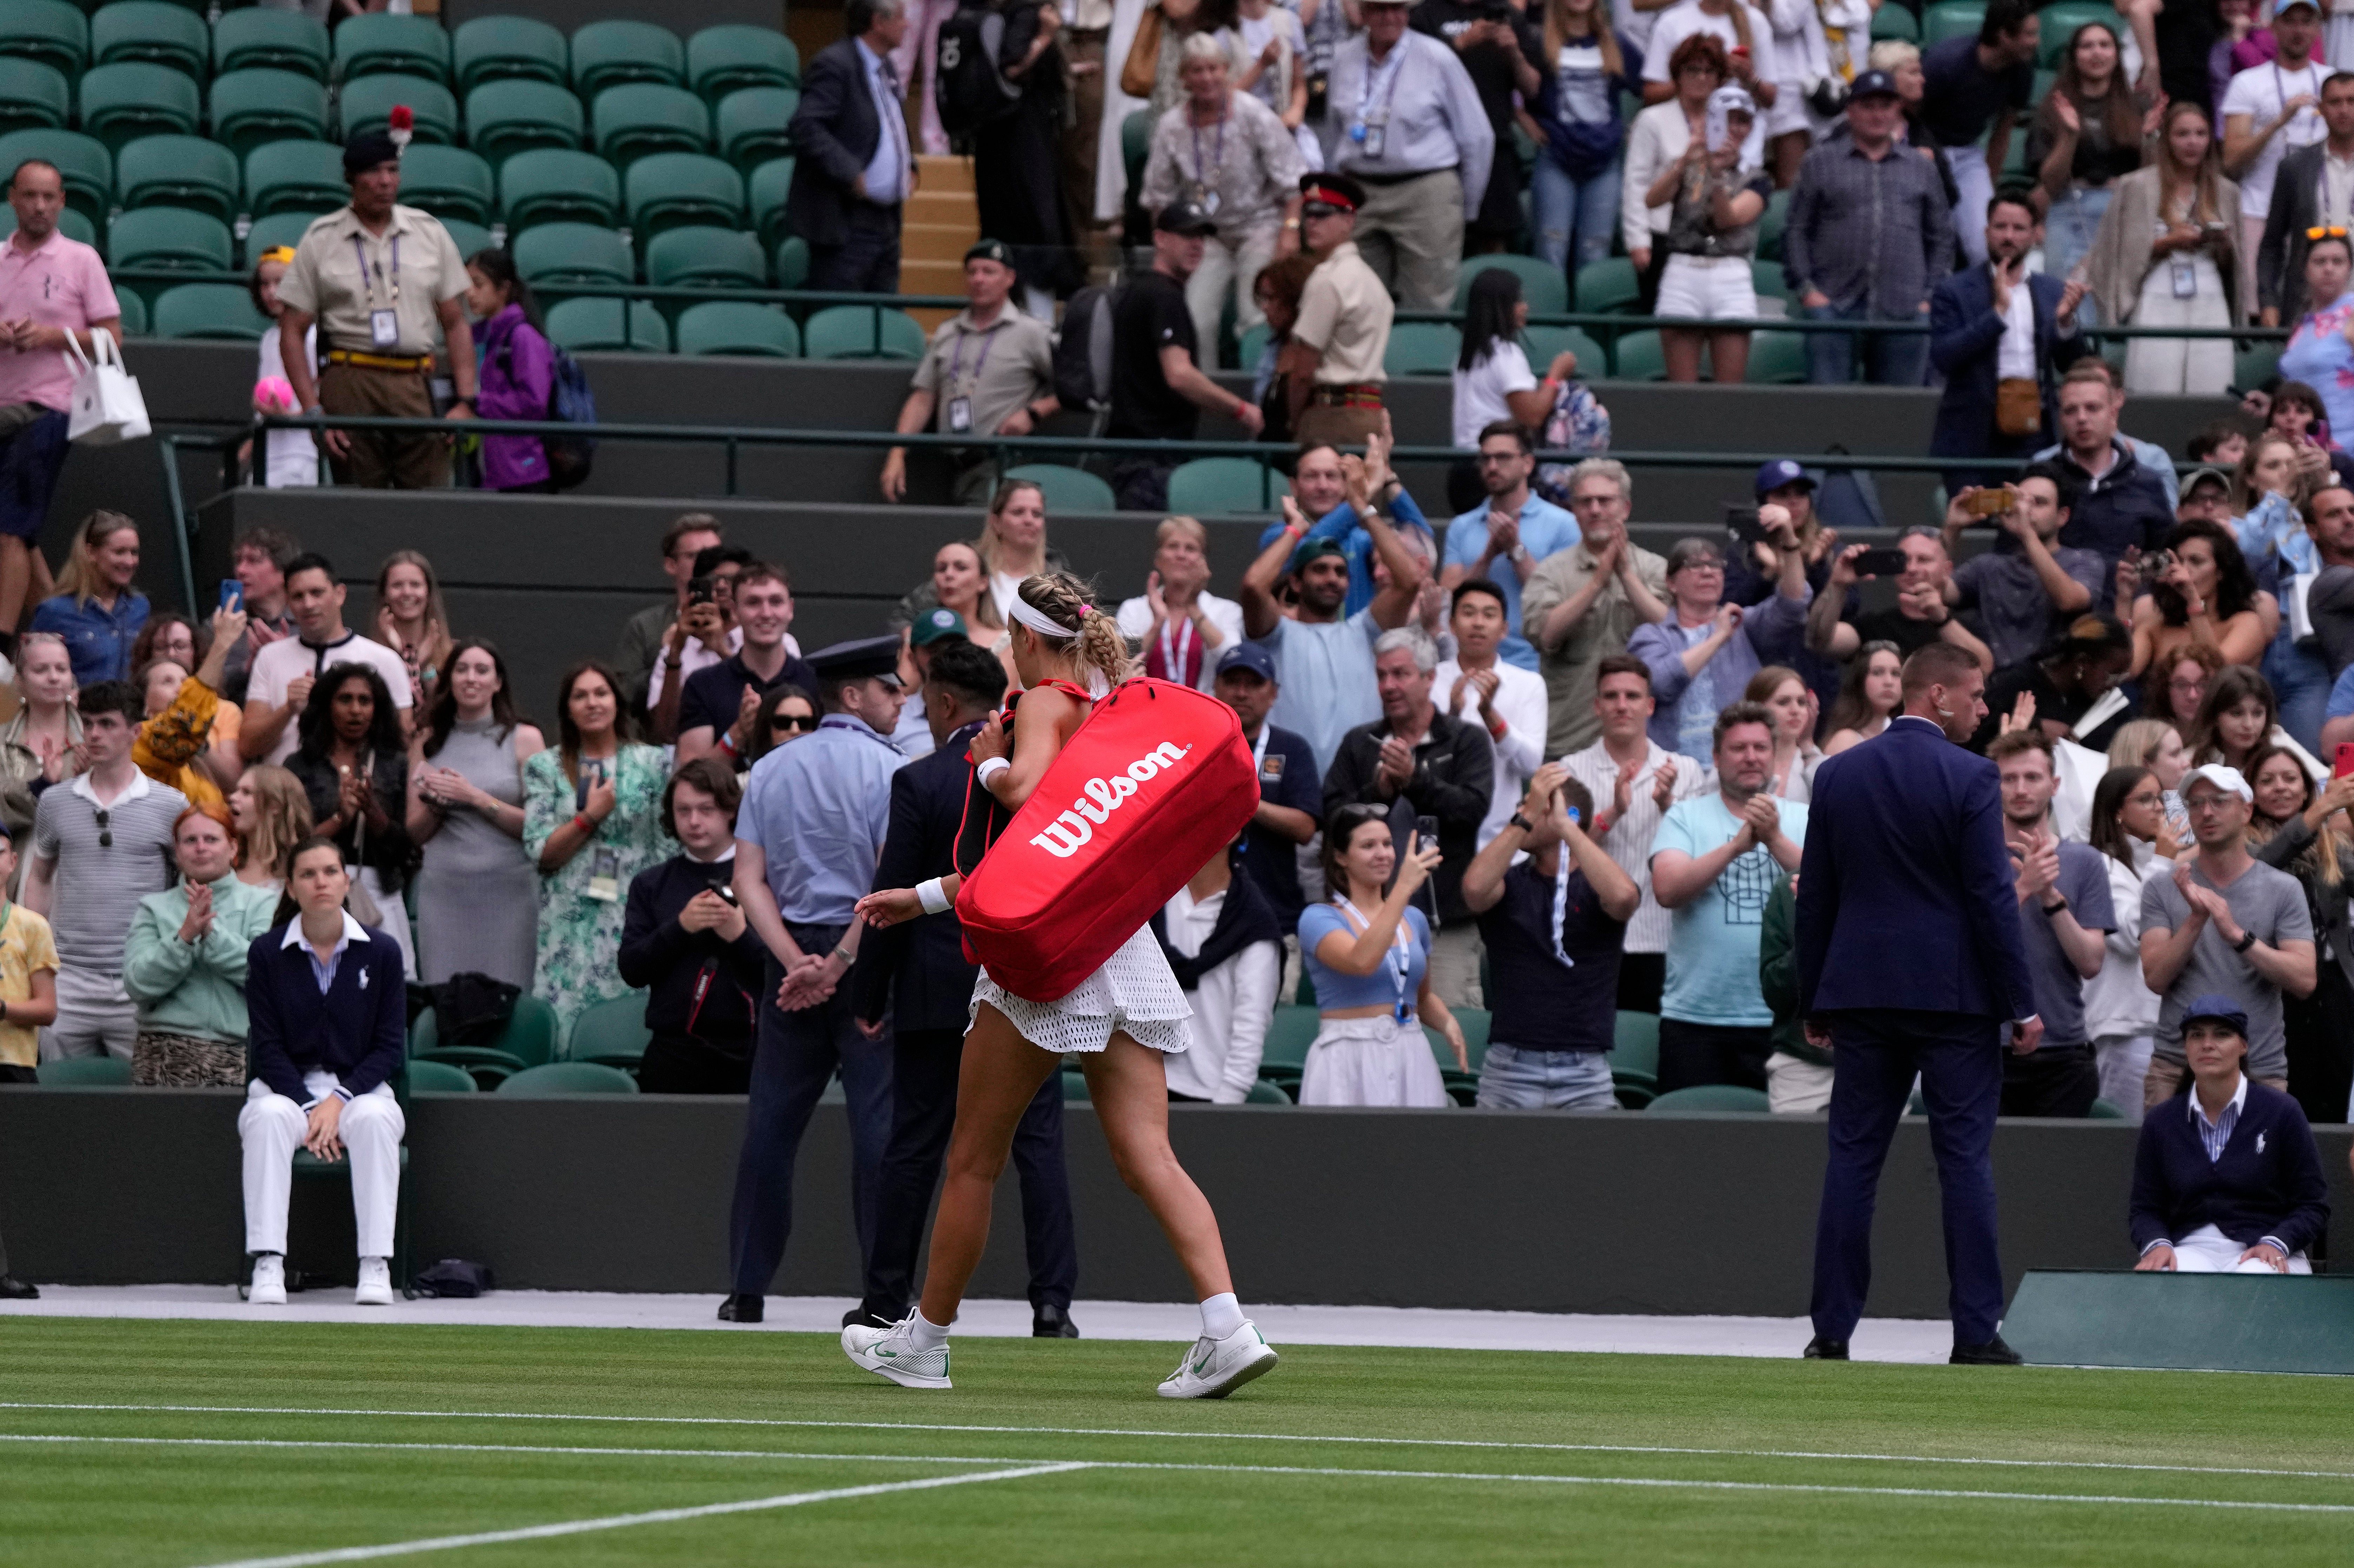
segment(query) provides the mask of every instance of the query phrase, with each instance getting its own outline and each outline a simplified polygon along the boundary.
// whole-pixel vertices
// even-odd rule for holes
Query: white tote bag
[[[111,334],[101,329],[92,332],[95,360],[84,355],[72,333],[67,334],[65,354],[74,373],[69,433],[70,442],[104,446],[149,435],[150,420],[137,380],[129,374]]]

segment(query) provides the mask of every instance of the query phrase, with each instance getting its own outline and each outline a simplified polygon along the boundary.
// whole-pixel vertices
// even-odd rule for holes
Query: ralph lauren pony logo
[[[1059,858],[1069,858],[1093,839],[1093,826],[1104,823],[1140,787],[1182,759],[1191,749],[1165,741],[1117,774],[1087,779],[1082,796],[1044,830],[1028,841]]]

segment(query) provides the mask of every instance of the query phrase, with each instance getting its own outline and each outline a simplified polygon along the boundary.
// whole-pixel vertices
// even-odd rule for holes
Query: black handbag
[[[417,1296],[447,1298],[474,1298],[488,1293],[495,1287],[493,1273],[487,1266],[462,1259],[444,1259],[416,1275],[410,1287]]]
[[[522,991],[519,987],[477,971],[462,971],[453,974],[447,981],[429,987],[435,1015],[435,1035],[439,1044],[463,1046],[487,1046],[504,1031],[511,1020]]]

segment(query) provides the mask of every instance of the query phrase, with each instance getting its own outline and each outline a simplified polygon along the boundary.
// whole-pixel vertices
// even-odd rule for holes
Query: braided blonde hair
[[[1072,651],[1080,667],[1097,670],[1115,686],[1132,673],[1126,641],[1113,617],[1094,607],[1089,588],[1066,573],[1044,572],[1024,578],[1017,591],[1024,603],[1059,626],[1071,628]]]

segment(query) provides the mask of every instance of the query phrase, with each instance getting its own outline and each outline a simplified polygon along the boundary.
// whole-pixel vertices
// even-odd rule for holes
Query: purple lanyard
[[[1225,117],[1222,117],[1218,122],[1212,164],[1205,166],[1203,161],[1199,126],[1190,126],[1195,160],[1195,180],[1206,189],[1213,184],[1212,170],[1223,172],[1224,143],[1228,118],[1232,111],[1230,107]]]
[[[957,334],[950,371],[950,384],[952,387],[962,384],[961,351],[969,333],[960,330]],[[973,378],[976,387],[985,370],[986,361],[993,345],[994,333],[993,329],[981,333],[983,346],[977,359]]]
[[[371,280],[371,269],[360,237],[355,233],[352,238],[362,277],[363,285],[370,301],[374,299],[374,285]],[[398,269],[398,235],[394,233],[389,241],[391,270],[389,288],[392,305],[397,308],[399,295]],[[381,269],[375,275],[381,278]]]

